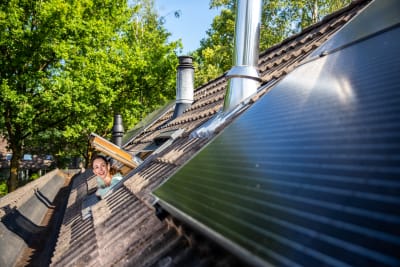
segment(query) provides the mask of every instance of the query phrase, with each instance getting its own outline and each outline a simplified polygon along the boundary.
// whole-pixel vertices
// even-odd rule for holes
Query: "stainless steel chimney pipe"
[[[237,0],[236,14],[234,48],[233,63],[234,65],[226,75],[228,79],[228,88],[225,97],[223,110],[225,112],[229,111],[239,104],[243,100],[256,92],[260,82],[260,78],[257,70],[259,53],[259,43],[261,22],[262,0]]]
[[[120,147],[122,146],[122,138],[124,133],[124,129],[122,120],[122,116],[120,114],[116,114],[115,116],[114,114],[114,122],[112,130],[112,135],[114,144]]]
[[[171,119],[175,118],[182,114],[188,107],[190,107],[193,102],[194,96],[194,72],[193,61],[192,57],[188,56],[181,56],[177,59],[179,59],[179,64],[177,68],[176,89],[176,103],[174,113]]]

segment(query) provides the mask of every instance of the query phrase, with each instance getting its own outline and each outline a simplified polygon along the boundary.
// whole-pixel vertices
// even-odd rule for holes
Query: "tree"
[[[278,43],[290,36],[319,21],[324,16],[348,4],[352,0],[295,0],[291,1],[283,0],[265,0],[263,4],[261,32],[260,35],[260,49],[261,51]],[[196,63],[195,82],[197,86],[217,77],[227,71],[232,67],[233,44],[234,33],[236,0],[212,0],[210,3],[210,8],[221,8],[221,13],[214,18],[211,28],[207,32],[207,37],[201,40],[199,49],[193,52],[192,56],[194,57]]]
[[[125,0],[75,0],[70,1],[56,0],[39,1],[25,0],[11,0],[0,3],[0,96],[0,134],[5,137],[13,154],[10,171],[9,192],[17,188],[19,162],[24,152],[39,146],[43,150],[61,155],[87,155],[87,136],[93,131],[104,136],[110,133],[114,113],[123,113],[127,127],[131,126],[146,112],[173,95],[174,90],[175,68],[177,61],[175,50],[180,43],[167,43],[168,34],[162,27],[153,8],[153,0],[133,1],[130,8]]]

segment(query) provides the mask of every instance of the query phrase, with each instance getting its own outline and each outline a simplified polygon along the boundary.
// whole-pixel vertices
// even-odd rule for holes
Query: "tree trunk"
[[[90,141],[87,142],[86,152],[83,156],[85,160],[85,168],[89,168],[91,164],[91,160],[93,153],[93,148],[91,146]]]
[[[318,22],[318,1],[316,0],[314,0],[313,8],[312,13],[312,24],[314,24]]]
[[[16,147],[12,148],[12,158],[10,164],[10,176],[8,182],[8,191],[9,193],[17,189],[18,187],[18,175],[20,164],[20,160],[22,153],[21,149],[19,148],[14,148]]]

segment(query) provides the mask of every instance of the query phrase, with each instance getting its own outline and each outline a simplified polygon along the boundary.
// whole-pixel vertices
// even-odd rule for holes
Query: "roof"
[[[49,170],[54,169],[54,161],[51,156],[50,160],[49,158],[47,157],[51,155],[44,156],[46,155],[39,155],[25,154],[24,157],[25,155],[29,156],[25,159],[20,160],[20,168],[23,170],[27,169],[36,170]],[[0,169],[9,169],[10,165],[10,161],[11,160],[7,159],[7,155],[12,154],[7,148],[7,141],[1,135],[0,137]]]
[[[16,190],[8,194],[0,199],[0,249],[2,252],[0,258],[0,266],[25,266],[28,262],[34,266],[44,266],[49,264],[52,250],[55,245],[57,233],[63,217],[64,199],[69,195],[68,185],[70,178],[67,173],[56,169]]]
[[[169,121],[173,113],[172,108],[123,147],[128,151],[140,151],[152,144],[154,139],[166,132],[183,129],[180,135],[165,149],[153,153],[137,168],[128,173],[122,186],[92,207],[90,216],[82,218],[82,205],[95,186],[94,180],[83,175],[74,179],[65,214],[52,261],[52,266],[97,266],[122,265],[149,266],[153,265],[168,266],[175,265],[180,266],[191,265],[212,266],[217,265],[224,266],[245,265],[250,263],[244,262],[186,223],[168,214],[154,205],[154,198],[150,193],[192,159],[194,155],[208,145],[231,121],[220,127],[213,137],[201,138],[190,138],[190,133],[215,115],[221,109],[227,84],[224,75],[196,89],[192,106],[176,119]],[[271,82],[280,80],[302,63],[310,54],[323,44],[365,6],[368,1],[356,1],[346,8],[333,14],[317,24],[275,46],[261,53],[259,63],[260,75],[265,86],[250,102],[255,103],[269,91]]]
[[[141,151],[153,144],[155,138],[168,131],[181,130],[180,136],[175,136],[172,143],[163,149],[154,152],[143,161],[138,167],[127,174],[124,184],[104,199],[93,205],[90,216],[82,217],[82,205],[95,186],[94,178],[76,177],[73,182],[64,218],[52,260],[51,266],[156,266],[241,266],[252,265],[247,261],[239,258],[185,222],[165,212],[156,205],[152,192],[189,161],[231,123],[234,118],[218,128],[214,135],[204,138],[193,138],[189,135],[201,125],[212,118],[222,108],[227,82],[223,75],[196,89],[194,93],[194,103],[180,116],[170,121],[174,109],[165,113],[124,146],[127,151]],[[355,1],[349,6],[325,18],[321,22],[306,29],[302,32],[261,53],[259,61],[259,69],[264,87],[250,101],[248,107],[263,97],[275,83],[283,78],[301,64],[303,60],[330,38],[354,16],[360,12],[369,1]],[[247,113],[245,108],[241,113]]]

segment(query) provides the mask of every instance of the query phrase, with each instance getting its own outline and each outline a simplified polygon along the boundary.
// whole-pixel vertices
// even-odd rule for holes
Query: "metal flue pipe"
[[[112,130],[113,143],[118,146],[121,147],[122,145],[122,138],[124,133],[124,129],[122,120],[122,116],[120,114],[116,114],[115,116],[114,114],[114,122]]]
[[[225,97],[223,110],[225,112],[229,111],[245,99],[256,92],[261,80],[257,71],[259,52],[259,43],[261,22],[262,0],[238,0],[236,8],[235,36],[234,43],[233,67],[226,75],[228,82],[228,88]]]
[[[193,102],[194,96],[194,72],[193,61],[192,57],[188,56],[181,56],[177,59],[179,59],[179,64],[177,68],[176,87],[176,103],[174,113],[171,119],[175,118],[182,114],[188,107],[190,107]]]

